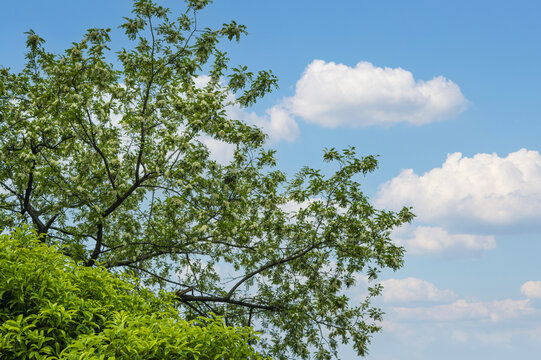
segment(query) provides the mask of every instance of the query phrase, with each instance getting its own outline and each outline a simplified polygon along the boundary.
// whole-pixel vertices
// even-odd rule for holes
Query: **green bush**
[[[56,246],[48,246],[40,241],[34,232],[25,227],[0,237],[0,359],[214,359],[262,359],[249,343],[256,341],[256,334],[249,328],[227,327],[221,318],[201,318],[191,321],[184,321],[175,309],[172,295],[163,293],[158,296],[147,290],[139,288],[136,280],[124,275],[120,276],[98,267],[91,268],[78,265],[62,254]]]

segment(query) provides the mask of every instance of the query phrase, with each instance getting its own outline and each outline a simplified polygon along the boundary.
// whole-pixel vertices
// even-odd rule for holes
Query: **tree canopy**
[[[207,0],[188,0],[185,12],[173,18],[171,11],[150,0],[134,0],[132,15],[120,26],[133,46],[111,51],[110,29],[89,29],[83,39],[60,54],[47,53],[44,40],[32,30],[28,31],[26,66],[19,74],[0,67],[0,227],[8,229],[29,222],[47,244],[61,244],[64,254],[85,265],[132,272],[150,286],[176,291],[180,311],[187,320],[212,313],[222,315],[228,325],[253,326],[265,333],[260,349],[277,358],[332,358],[339,343],[351,342],[359,354],[365,355],[372,334],[378,331],[382,312],[370,303],[382,290],[375,280],[381,268],[399,269],[402,265],[404,249],[391,242],[390,231],[413,218],[409,208],[394,212],[375,209],[363,193],[357,179],[377,169],[375,156],[358,157],[354,148],[324,150],[324,160],[335,165],[335,173],[327,177],[321,170],[306,167],[290,178],[276,167],[275,151],[265,146],[265,136],[260,129],[226,115],[229,106],[250,106],[278,85],[271,71],[250,72],[246,66],[231,67],[226,53],[219,48],[221,39],[238,41],[247,29],[233,21],[217,29],[198,28],[197,15],[211,2]],[[203,139],[208,138],[235,146],[234,159],[225,164],[213,160]],[[360,275],[369,277],[365,300],[355,303],[344,294],[344,290],[359,285]]]

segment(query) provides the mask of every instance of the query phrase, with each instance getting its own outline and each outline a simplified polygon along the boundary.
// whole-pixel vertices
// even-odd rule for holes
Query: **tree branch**
[[[104,218],[110,214],[124,202],[141,184],[152,176],[152,173],[147,173],[147,174],[134,183],[122,196],[117,197],[117,200],[102,213],[102,217],[104,217]]]
[[[103,226],[101,223],[97,225],[99,226],[98,227],[95,247],[89,259],[86,261],[85,266],[86,266],[90,267],[94,265],[96,260],[100,254],[101,252],[102,243],[103,239]]]
[[[104,154],[99,147],[96,140],[93,132],[90,133],[91,137],[89,138],[91,145],[102,159],[104,165],[110,182],[113,189],[114,190],[116,190],[116,187],[114,179],[111,173],[108,161]],[[91,120],[91,115],[88,109],[86,109],[87,116],[91,127],[93,127],[92,118]],[[118,193],[117,196],[118,198]]]
[[[198,296],[183,294],[185,295],[178,296],[178,300],[184,303],[193,302],[213,302],[224,303],[246,307],[250,309],[259,309],[271,311],[278,311],[282,307],[270,305],[256,304],[244,301],[236,300],[231,299],[226,297],[208,296]],[[178,291],[176,295],[179,295]]]
[[[325,240],[314,244],[310,246],[304,250],[299,252],[298,253],[282,259],[269,262],[260,268],[246,275],[238,282],[232,287],[226,296],[229,299],[240,285],[254,276],[272,267],[276,266],[292,261],[301,257],[305,255],[312,250],[316,248],[325,242]]]

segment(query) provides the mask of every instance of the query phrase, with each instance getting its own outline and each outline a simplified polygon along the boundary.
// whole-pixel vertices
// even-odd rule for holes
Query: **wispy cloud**
[[[449,259],[478,257],[484,251],[492,250],[496,248],[496,242],[494,236],[490,235],[481,235],[458,233],[460,234],[451,234],[442,227],[414,226],[407,225],[393,232],[393,240],[406,248],[407,252],[411,254],[422,255],[427,255],[438,258]]]
[[[396,317],[401,320],[420,321],[438,321],[487,320],[494,322],[509,318],[514,318],[532,313],[536,311],[530,304],[529,299],[521,300],[516,300],[508,299],[489,302],[470,302],[463,299],[459,299],[450,304],[439,305],[428,307],[397,307],[393,308]]]
[[[447,301],[451,300],[456,297],[453,291],[447,289],[443,290],[438,289],[435,285],[427,281],[417,278],[410,277],[403,279],[388,279],[381,282],[384,288],[383,293],[383,300],[387,302],[405,302],[428,301],[434,302]]]

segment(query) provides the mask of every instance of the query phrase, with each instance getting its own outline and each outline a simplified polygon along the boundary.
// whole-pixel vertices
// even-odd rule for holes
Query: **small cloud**
[[[280,207],[283,211],[291,216],[292,216],[296,215],[299,211],[307,208],[313,203],[316,201],[320,201],[322,199],[318,198],[313,198],[315,199],[309,199],[302,202],[290,201],[288,201],[280,206]]]
[[[521,293],[528,298],[535,299],[541,299],[541,281],[528,281],[523,284],[520,288]]]
[[[268,135],[271,143],[275,143],[283,140],[289,142],[295,140],[299,134],[299,129],[297,124],[294,119],[292,114],[281,104],[276,105],[266,110],[264,115],[259,115],[242,107],[236,103],[236,98],[234,94],[228,91],[227,94],[227,101],[231,104],[225,108],[227,116],[232,119],[239,120],[247,124],[259,127],[264,133]],[[194,78],[195,87],[201,88],[205,87],[210,80],[210,76],[202,75]]]
[[[233,160],[234,156],[234,152],[237,146],[223,141],[208,137],[202,137],[202,141],[207,147],[209,151],[209,158],[215,161],[220,164],[225,165],[229,164]]]
[[[450,290],[440,290],[433,284],[427,281],[416,278],[410,277],[403,279],[389,279],[381,282],[384,288],[383,293],[383,299],[387,302],[403,302],[426,301],[436,302],[443,301],[447,301],[453,299],[456,295]]]
[[[283,140],[286,141],[291,142],[297,138],[299,134],[299,128],[292,115],[283,106],[278,105],[266,110],[266,114],[263,116],[258,115],[254,112],[250,112],[243,108],[237,105],[233,105],[227,108],[227,113],[230,118],[243,121],[247,124],[259,127],[264,133],[268,135],[271,143],[275,143]]]
[[[271,108],[266,111],[267,115],[267,119],[262,120],[261,123],[255,125],[260,125],[265,133],[269,134],[270,140],[276,142],[280,140],[284,140],[290,142],[296,139],[299,134],[299,128],[292,115],[282,106],[278,105]]]
[[[301,78],[297,83],[295,95],[284,102],[294,115],[301,117],[306,121],[330,128],[341,126],[350,127],[361,127],[375,125],[390,125],[401,122],[419,125],[430,123],[458,114],[465,109],[467,102],[457,85],[441,76],[436,77],[428,81],[415,80],[412,73],[401,68],[377,67],[368,62],[360,62],[354,67],[315,59],[305,70]]]
[[[518,300],[506,299],[502,300],[493,301],[491,305],[491,320],[496,321],[508,318],[516,318],[524,314],[531,313],[535,311],[530,305],[530,300]]]
[[[510,318],[515,318],[535,312],[535,309],[530,306],[529,300],[516,300],[508,299],[500,301],[486,302],[471,302],[461,299],[450,304],[440,305],[429,307],[397,307],[393,309],[397,317],[402,320],[419,321],[434,321],[441,322],[471,320],[487,320],[495,322]]]
[[[291,142],[297,138],[299,134],[299,130],[298,126],[290,112],[286,110],[283,106],[279,104],[266,110],[266,114],[261,116],[253,112],[248,111],[238,105],[232,105],[226,108],[227,115],[231,118],[242,121],[249,125],[254,125],[260,128],[264,133],[268,135],[271,143],[275,143],[283,140],[286,141]]]
[[[393,237],[398,244],[405,246],[408,253],[419,255],[427,255],[442,258],[466,258],[479,256],[482,252],[495,249],[496,245],[494,236],[490,236],[467,234],[450,234],[444,228],[436,227],[418,226],[414,228],[410,226],[406,226],[393,232]]]

